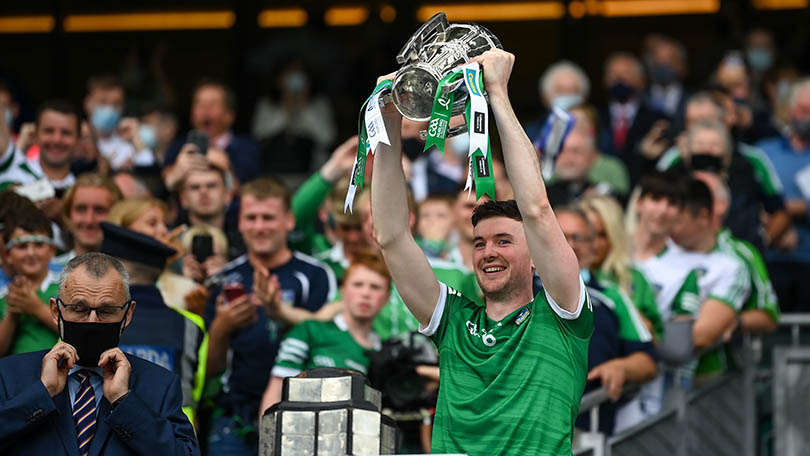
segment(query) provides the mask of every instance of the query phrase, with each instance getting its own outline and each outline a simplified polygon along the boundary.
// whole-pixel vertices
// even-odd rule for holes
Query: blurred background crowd
[[[205,336],[178,331],[178,353],[153,348],[162,345],[133,333],[130,345],[189,381],[183,390],[200,438],[211,454],[255,454],[257,415],[280,398],[280,379],[314,366],[347,367],[370,373],[409,436],[405,450],[429,450],[430,414],[439,380],[436,356],[409,314],[378,257],[367,189],[357,196],[353,212],[344,212],[344,200],[357,146],[356,111],[379,75],[394,71],[397,49],[433,11],[403,0],[390,3],[366,2],[337,12],[320,2],[277,6],[216,5],[213,12],[152,13],[138,29],[137,13],[108,16],[69,11],[66,4],[16,6],[0,16],[0,209],[2,268],[0,275],[0,356],[51,347],[58,340],[46,304],[55,293],[59,270],[71,257],[101,248],[105,221],[151,236],[175,249],[154,279],[163,301],[204,330]],[[807,312],[810,305],[810,78],[807,8],[777,10],[779,2],[684,1],[680,7],[589,1],[449,4],[449,20],[474,20],[488,26],[517,57],[510,90],[512,101],[542,159],[542,131],[552,107],[570,112],[577,121],[554,160],[544,160],[547,191],[595,301],[610,313],[597,323],[590,359],[592,386],[606,385],[617,399],[625,382],[648,383],[630,400],[603,409],[599,428],[611,434],[656,414],[668,381],[655,365],[659,357],[680,362],[689,373],[678,378],[691,384],[730,368],[720,345],[738,331],[763,332],[775,329],[781,312]],[[422,123],[403,122],[403,164],[410,187],[411,226],[439,278],[468,297],[481,299],[472,262],[472,212],[477,202],[464,191],[469,140],[466,133],[449,139],[445,152],[423,152]],[[497,199],[513,198],[496,137],[492,140]],[[692,323],[685,340],[677,321]]]

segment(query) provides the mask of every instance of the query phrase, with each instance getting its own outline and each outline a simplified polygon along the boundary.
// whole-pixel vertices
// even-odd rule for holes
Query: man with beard
[[[431,450],[438,453],[559,455],[571,452],[573,428],[586,378],[588,344],[593,328],[593,312],[580,276],[576,256],[567,242],[548,202],[535,149],[517,120],[508,97],[507,87],[515,56],[501,50],[491,50],[473,59],[483,66],[484,85],[499,132],[507,170],[518,201],[489,201],[475,208],[471,223],[474,227],[473,258],[476,277],[486,298],[484,307],[439,281],[410,231],[405,178],[402,169],[401,115],[390,103],[381,110],[391,145],[380,144],[373,166],[371,203],[375,236],[400,294],[420,325],[420,331],[432,338],[440,353],[441,382]],[[544,291],[534,296],[531,283],[535,267],[544,283]]]
[[[6,455],[58,454],[151,455],[199,455],[199,447],[191,425],[181,411],[182,395],[178,376],[133,355],[125,355],[118,346],[119,336],[131,322],[136,304],[129,295],[129,274],[118,261],[99,253],[89,253],[76,258],[68,263],[60,277],[58,295],[50,298],[50,312],[53,326],[58,327],[61,340],[52,349],[0,358],[0,452]]]

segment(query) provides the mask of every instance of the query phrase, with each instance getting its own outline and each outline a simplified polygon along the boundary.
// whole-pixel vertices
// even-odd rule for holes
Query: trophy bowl
[[[439,87],[440,79],[459,66],[466,64],[473,58],[493,48],[502,49],[502,45],[496,36],[483,26],[472,23],[448,23],[444,13],[437,13],[417,30],[397,56],[397,62],[403,65],[394,78],[392,90],[394,103],[399,112],[405,117],[414,121],[429,121],[432,110],[434,99],[437,90],[453,91],[464,83],[458,84],[453,87]],[[466,102],[467,94],[463,91],[455,96],[452,112],[454,116],[462,113]]]

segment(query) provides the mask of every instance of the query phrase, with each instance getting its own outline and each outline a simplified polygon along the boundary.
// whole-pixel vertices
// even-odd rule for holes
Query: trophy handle
[[[422,48],[424,42],[432,41],[432,37],[437,34],[444,32],[449,25],[446,16],[444,12],[439,12],[433,16],[418,29],[399,52],[396,58],[398,64],[403,64],[411,60],[416,58],[414,51]]]

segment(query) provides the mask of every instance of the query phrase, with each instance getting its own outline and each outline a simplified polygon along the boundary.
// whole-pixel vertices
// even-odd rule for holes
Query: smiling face
[[[83,253],[97,250],[103,239],[103,234],[99,226],[99,222],[108,220],[109,212],[113,204],[113,196],[108,189],[102,187],[88,186],[76,188],[69,211],[68,224],[75,238],[77,253]]]
[[[360,264],[350,267],[347,271],[341,291],[346,313],[353,319],[357,321],[372,321],[379,313],[387,302],[389,297],[390,284],[387,278],[364,265]]]
[[[636,207],[639,217],[639,227],[649,233],[655,236],[669,236],[678,220],[681,211],[681,207],[668,198],[663,196],[643,195],[638,200]]]
[[[36,127],[37,141],[41,151],[40,157],[49,167],[60,167],[68,165],[79,138],[78,123],[75,115],[47,109],[41,113]]]
[[[50,259],[55,255],[55,248],[50,244],[43,242],[22,242],[5,251],[3,261],[5,265],[8,265],[15,274],[20,274],[32,280],[36,280],[42,277],[47,272]],[[50,237],[50,233],[32,233],[20,228],[16,228],[10,237],[9,242],[24,236],[35,235],[44,235]]]
[[[516,220],[505,217],[491,217],[479,221],[474,229],[473,252],[473,261],[476,277],[485,297],[497,300],[506,300],[512,296],[516,296],[527,288],[531,288],[532,284],[533,265],[529,252],[522,223]]]
[[[293,229],[295,223],[293,214],[287,210],[282,199],[278,197],[271,197],[259,200],[255,196],[248,194],[242,197],[239,219],[239,230],[250,254],[262,256],[272,256],[286,247],[287,233]]]

